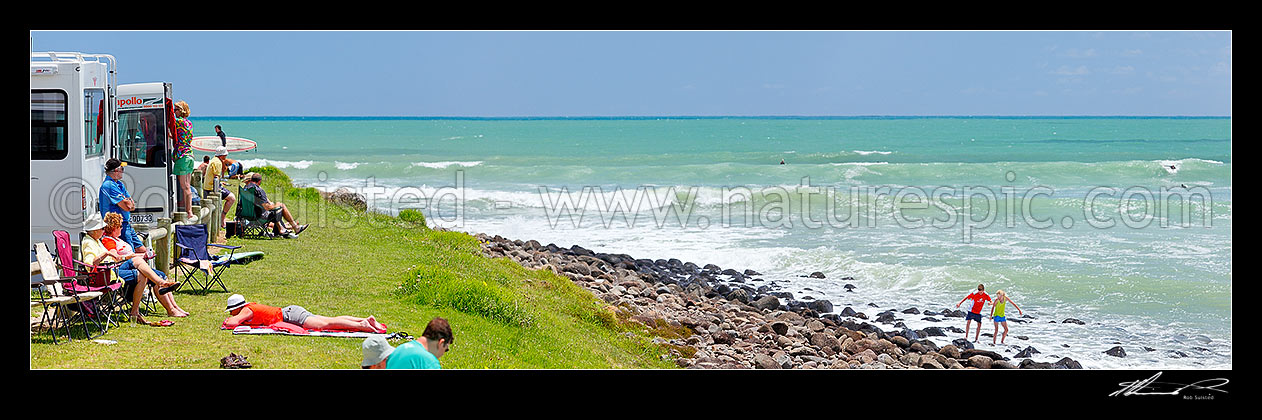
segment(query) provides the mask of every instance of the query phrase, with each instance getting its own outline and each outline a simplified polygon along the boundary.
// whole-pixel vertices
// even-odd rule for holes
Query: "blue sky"
[[[797,31],[781,32],[759,31],[435,31],[31,31],[34,51],[76,51],[112,54],[117,58],[119,83],[165,81],[173,83],[176,98],[189,102],[196,116],[688,116],[1039,115],[1231,116],[1232,33],[1228,31]]]

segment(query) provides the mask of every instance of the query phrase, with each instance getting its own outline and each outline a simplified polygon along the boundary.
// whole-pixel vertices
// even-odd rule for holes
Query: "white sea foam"
[[[247,168],[261,166],[273,166],[282,169],[290,168],[301,169],[305,169],[311,166],[315,162],[310,160],[290,161],[263,159],[247,159],[245,160],[241,160],[242,165]]]
[[[452,166],[467,167],[472,167],[480,165],[484,162],[480,161],[443,161],[441,162],[417,162],[411,163],[410,167],[422,167],[436,169],[444,169]]]
[[[888,155],[894,153],[890,151],[868,151],[854,150],[853,152],[864,156],[873,154]]]
[[[336,168],[340,170],[351,170],[356,168],[363,163],[355,162],[349,163],[339,162],[335,161],[334,163]]]

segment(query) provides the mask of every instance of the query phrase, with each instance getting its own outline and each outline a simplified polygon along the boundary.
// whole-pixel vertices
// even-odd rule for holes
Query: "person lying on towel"
[[[242,295],[234,294],[228,298],[226,311],[232,315],[224,321],[221,327],[225,329],[233,329],[240,325],[257,326],[274,326],[283,322],[294,325],[310,330],[341,330],[376,333],[386,333],[387,327],[379,322],[372,316],[365,318],[346,316],[328,317],[315,315],[300,306],[292,305],[281,308],[268,306],[251,302],[247,303]]]

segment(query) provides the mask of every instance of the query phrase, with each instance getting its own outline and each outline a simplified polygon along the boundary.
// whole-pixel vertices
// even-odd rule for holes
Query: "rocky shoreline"
[[[641,323],[659,336],[653,341],[670,349],[680,368],[708,369],[1082,369],[1082,365],[1066,356],[1055,362],[1034,362],[1030,357],[1041,352],[1029,345],[1010,358],[993,351],[977,349],[968,340],[957,339],[941,348],[927,337],[965,332],[957,327],[912,330],[899,322],[901,316],[964,318],[960,310],[922,311],[914,307],[902,310],[889,309],[875,315],[875,323],[892,324],[889,331],[867,322],[869,316],[848,306],[837,312],[829,300],[796,301],[790,292],[778,292],[773,282],[764,281],[757,272],[680,261],[676,259],[637,259],[625,254],[596,253],[576,245],[564,248],[531,240],[511,240],[495,235],[476,234],[485,256],[509,258],[529,269],[547,269],[570,279],[614,307],[619,318]],[[824,278],[824,273],[816,272],[802,277]],[[852,293],[856,286],[847,283],[845,288]]]

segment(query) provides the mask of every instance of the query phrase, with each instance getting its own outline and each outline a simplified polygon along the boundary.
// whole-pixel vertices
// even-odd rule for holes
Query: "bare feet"
[[[366,320],[369,324],[376,332],[380,333],[384,333],[387,329],[385,325],[377,321],[374,316],[369,316]]]

